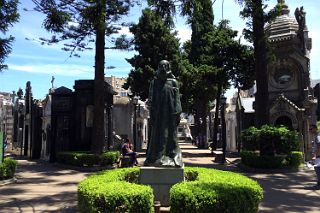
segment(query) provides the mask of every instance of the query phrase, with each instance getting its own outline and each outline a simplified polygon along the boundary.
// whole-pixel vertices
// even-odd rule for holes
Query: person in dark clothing
[[[129,139],[128,138],[124,141],[126,142],[122,145],[121,151],[123,156],[130,156],[132,160],[132,165],[133,163],[136,167],[138,164],[137,157],[137,153],[132,150],[132,145]]]

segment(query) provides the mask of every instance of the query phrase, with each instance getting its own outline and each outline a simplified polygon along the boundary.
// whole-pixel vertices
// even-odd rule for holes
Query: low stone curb
[[[256,168],[250,167],[245,165],[240,162],[240,163],[237,164],[237,166],[241,171],[249,173],[267,174],[278,173],[295,173],[300,171],[304,169],[304,167],[296,168],[279,168],[275,169],[271,168],[270,169]]]
[[[53,165],[58,167],[61,168],[75,170],[81,172],[98,172],[104,170],[114,169],[118,167],[117,164],[105,166],[101,166],[87,167],[82,167],[65,164],[59,163],[54,163]]]
[[[0,186],[9,185],[7,184],[16,183],[17,182],[17,178],[14,177],[9,179],[4,180],[0,180]]]

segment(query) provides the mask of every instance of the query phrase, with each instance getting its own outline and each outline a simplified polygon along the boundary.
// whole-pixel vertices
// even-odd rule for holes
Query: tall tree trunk
[[[206,148],[207,146],[207,115],[206,111],[207,113],[207,109],[204,107],[202,115],[202,122],[203,120],[201,128],[202,141],[202,144],[200,148]]]
[[[195,137],[196,143],[197,147],[199,142],[198,140],[199,138],[200,126],[200,121],[199,117],[200,119],[198,108],[195,111],[194,117],[195,125],[194,131],[193,133]]]
[[[207,101],[203,99],[197,101],[197,110],[198,132],[197,137],[198,135],[198,147],[200,148],[204,148],[205,146],[207,135],[207,119],[206,121],[207,113]]]
[[[220,99],[222,91],[222,86],[218,86],[216,102],[215,111],[214,121],[213,136],[213,140],[212,138],[213,142],[211,147],[214,151],[217,147],[217,137],[219,121],[219,115],[220,109],[219,111],[220,105]]]
[[[260,127],[265,124],[268,124],[268,107],[269,109],[268,100],[268,83],[267,79],[268,79],[267,73],[266,44],[266,40],[264,30],[264,24],[263,7],[262,0],[254,0],[253,15],[253,25],[254,47],[255,68],[256,78],[256,82],[257,92],[255,98],[255,115],[256,127]]]
[[[104,0],[99,2],[101,5],[101,11],[99,23],[97,24],[96,31],[96,39],[95,46],[96,50],[95,57],[95,67],[94,90],[94,113],[93,122],[92,137],[91,148],[92,152],[99,154],[103,151],[104,142],[105,138],[104,121],[104,105],[105,101],[104,100],[105,96],[104,85],[104,78],[105,48],[105,10],[106,4]]]
[[[237,132],[237,149],[238,153],[240,153],[242,145],[242,141],[241,137],[242,127],[243,122],[242,119],[244,110],[242,105],[238,106],[240,105],[237,103],[238,112],[237,115],[237,127],[238,125]],[[237,93],[237,99],[241,99],[240,98],[240,89],[238,86]],[[237,100],[237,102],[240,101],[238,100]]]

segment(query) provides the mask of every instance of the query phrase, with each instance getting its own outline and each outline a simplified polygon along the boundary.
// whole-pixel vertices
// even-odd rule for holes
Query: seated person
[[[137,157],[137,153],[132,150],[132,145],[129,139],[126,139],[124,144],[122,146],[121,151],[123,156],[130,156],[132,160],[132,164],[137,165],[138,165]]]

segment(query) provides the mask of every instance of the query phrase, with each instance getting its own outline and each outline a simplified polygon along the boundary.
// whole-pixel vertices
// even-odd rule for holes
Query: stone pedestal
[[[180,168],[174,167],[141,167],[140,170],[140,183],[146,185],[150,185],[153,189],[155,200],[155,201],[159,201],[161,202],[161,206],[169,206],[169,191],[172,185],[184,181],[184,167]]]

